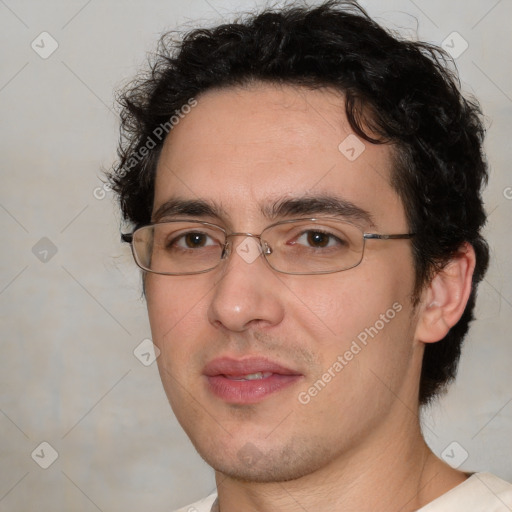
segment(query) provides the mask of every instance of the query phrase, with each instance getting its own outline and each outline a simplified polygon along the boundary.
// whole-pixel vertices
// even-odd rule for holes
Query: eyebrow
[[[158,222],[165,218],[179,216],[187,216],[199,218],[204,217],[212,217],[220,219],[227,216],[227,213],[219,206],[211,202],[203,200],[189,200],[174,198],[163,203],[152,216],[152,222]]]
[[[320,214],[325,214],[368,225],[373,226],[375,225],[373,217],[368,211],[341,197],[330,195],[323,195],[319,196],[309,196],[297,198],[289,198],[283,199],[269,206],[265,206],[262,210],[265,216],[273,220],[282,217],[309,216],[314,216]]]
[[[368,211],[341,197],[330,195],[321,195],[319,196],[309,196],[294,198],[284,198],[270,204],[265,204],[260,207],[262,214],[271,221],[279,219],[308,216],[325,215],[325,214],[361,224],[375,226],[374,219]],[[199,219],[208,217],[220,220],[229,218],[229,214],[219,205],[210,201],[199,199],[190,200],[177,198],[173,198],[165,202],[157,209],[152,218],[152,222],[159,222],[165,219],[180,216],[192,217]]]

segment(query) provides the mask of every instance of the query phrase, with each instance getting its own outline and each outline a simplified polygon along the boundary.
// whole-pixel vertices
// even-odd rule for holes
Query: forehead
[[[369,212],[372,218],[395,221],[394,226],[405,225],[402,205],[390,184],[393,149],[387,145],[373,145],[356,137],[346,118],[343,95],[333,90],[259,84],[248,86],[210,91],[197,98],[198,104],[173,129],[166,139],[158,166],[155,187],[154,213],[167,201],[172,199],[203,200],[215,204],[228,221],[246,222],[257,220],[275,204],[287,199],[298,199],[302,197],[337,197]]]

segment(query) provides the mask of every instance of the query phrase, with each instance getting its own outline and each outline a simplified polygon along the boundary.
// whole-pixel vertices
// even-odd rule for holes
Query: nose
[[[232,238],[226,259],[222,262],[219,274],[219,278],[212,295],[208,310],[209,322],[216,327],[235,332],[242,332],[252,327],[264,328],[279,324],[284,316],[284,309],[280,294],[276,290],[277,280],[272,269],[266,263],[261,253],[261,247],[255,237],[247,237],[238,239]]]

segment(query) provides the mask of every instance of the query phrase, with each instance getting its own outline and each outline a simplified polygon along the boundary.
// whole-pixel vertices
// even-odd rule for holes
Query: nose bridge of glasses
[[[230,238],[235,237],[256,238],[263,254],[266,255],[272,254],[272,249],[267,242],[262,239],[262,234],[257,234],[245,232],[233,232],[225,235],[225,244],[221,259],[223,259],[229,256],[234,245],[230,242]],[[243,243],[242,239],[239,244]]]
[[[231,238],[235,237],[252,238],[256,238],[261,245],[261,235],[251,233],[241,232],[234,232],[232,233],[227,233],[225,237],[227,246],[230,246],[235,245],[230,242]],[[243,243],[243,240],[240,240],[239,243]]]

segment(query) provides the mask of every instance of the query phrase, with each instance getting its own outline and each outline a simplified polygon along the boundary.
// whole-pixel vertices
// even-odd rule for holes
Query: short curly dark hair
[[[394,149],[395,161],[391,182],[403,202],[410,230],[418,234],[412,241],[416,278],[413,300],[417,302],[422,287],[460,250],[464,242],[469,242],[477,253],[472,292],[462,317],[442,341],[426,345],[421,376],[419,402],[424,406],[440,393],[455,376],[464,338],[473,315],[477,287],[488,266],[489,250],[480,232],[486,220],[481,194],[488,178],[486,161],[482,150],[484,131],[479,104],[462,96],[458,79],[448,56],[439,48],[425,43],[405,40],[381,27],[354,1],[331,1],[315,7],[293,5],[278,9],[268,9],[210,29],[196,29],[179,38],[173,33],[164,34],[149,70],[129,85],[118,98],[121,105],[121,136],[118,151],[119,159],[108,177],[118,197],[124,218],[137,226],[150,223],[153,203],[155,172],[165,136],[155,137],[163,125],[170,129],[169,119],[179,114],[184,105],[208,90],[265,82],[316,88],[333,88],[343,93],[347,117],[354,132],[371,143],[391,143]]]

